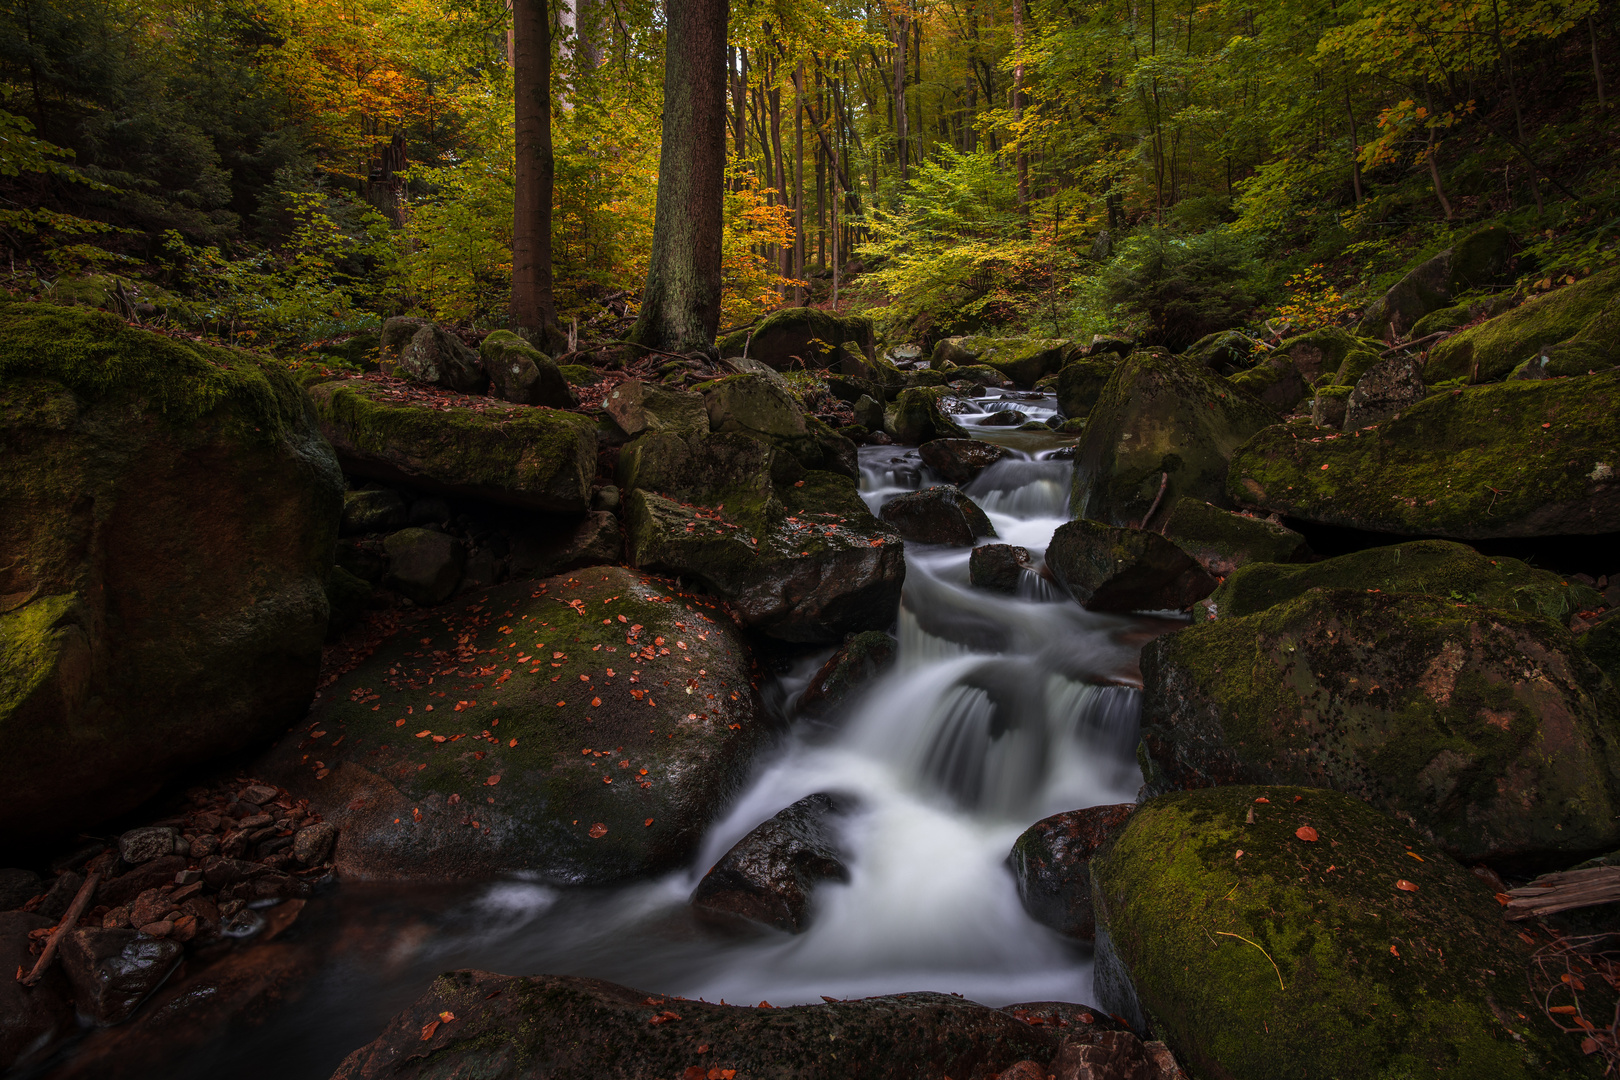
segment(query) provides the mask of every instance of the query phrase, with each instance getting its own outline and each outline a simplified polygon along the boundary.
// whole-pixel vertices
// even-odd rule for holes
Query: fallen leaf
[[[1296,837],[1302,841],[1307,842],[1316,842],[1319,838],[1316,830],[1308,825],[1303,825],[1295,831]]]
[[[1562,1006],[1553,1006],[1548,1009],[1548,1012],[1556,1014],[1572,1015],[1577,1012],[1576,1006],[1564,1005]]]
[[[485,782],[486,786],[493,786],[498,785],[501,779],[500,775],[491,775]]]
[[[1258,797],[1253,801],[1260,804],[1269,804],[1269,799],[1265,797]]]
[[[608,833],[608,828],[602,823],[598,822],[593,824],[588,831],[588,835],[593,838],[600,838]]]
[[[1398,879],[1395,885],[1398,890],[1409,892],[1414,892],[1418,891],[1418,886],[1410,881],[1403,879]]]
[[[424,730],[415,734],[415,738],[423,738],[431,735],[431,730]]]
[[[1594,1039],[1587,1037],[1582,1040],[1580,1047],[1583,1053],[1589,1055],[1595,1053],[1598,1048],[1598,1044]]]
[[[1235,859],[1240,859],[1244,856],[1245,852],[1240,849],[1235,852]]]
[[[593,697],[590,704],[594,707],[599,707],[602,703],[600,697]]]
[[[654,822],[654,818],[649,818],[644,821],[644,827],[650,827]]]
[[[649,1018],[649,1023],[653,1025],[659,1025],[681,1019],[679,1015],[667,1010]]]
[[[1404,853],[1420,862],[1426,861],[1419,855],[1414,852],[1408,851]]]
[[[431,1039],[440,1025],[440,1020],[433,1020],[424,1025],[422,1029],[421,1041],[427,1041]]]
[[[1391,945],[1389,950],[1392,956],[1401,957],[1397,947],[1395,945]]]
[[[446,1011],[439,1014],[439,1020],[444,1023],[449,1023],[455,1021],[456,1017],[452,1012]]]

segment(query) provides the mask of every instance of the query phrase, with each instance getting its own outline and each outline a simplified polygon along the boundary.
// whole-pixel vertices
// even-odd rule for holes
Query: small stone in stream
[[[195,839],[191,843],[190,856],[195,859],[204,859],[217,853],[219,846],[219,838],[210,834],[206,834]]]
[[[1054,815],[1037,822],[1017,838],[1008,858],[1025,910],[1037,921],[1077,940],[1093,941],[1097,928],[1091,895],[1090,859],[1129,818],[1135,804],[1119,804],[1093,807]]]
[[[255,878],[269,872],[262,866],[240,860],[222,857],[215,857],[204,863],[202,869],[206,883],[211,889],[222,890],[237,883]]]
[[[1019,585],[1031,562],[1031,557],[1027,549],[1009,544],[991,544],[974,547],[969,559],[969,582],[975,587],[1012,594],[1017,592]]]
[[[134,930],[110,929],[78,929],[65,936],[60,953],[66,973],[73,986],[79,1010],[102,1026],[112,1026],[130,1018],[139,1006],[169,975],[182,958],[183,947],[174,941],[142,936]]]
[[[839,703],[853,691],[886,669],[894,662],[897,646],[895,639],[881,631],[866,631],[847,636],[844,643],[812,677],[799,701],[800,710],[814,714],[827,711]]]
[[[168,919],[164,919],[138,926],[139,932],[148,937],[157,938],[167,938],[173,929],[174,924]]]
[[[85,880],[79,875],[70,871],[57,877],[47,892],[44,900],[37,909],[37,913],[52,919],[58,919],[65,914]]]
[[[995,411],[977,421],[978,426],[991,427],[1016,427],[1022,425],[1029,419],[1027,415],[1018,409],[1004,409]]]
[[[274,800],[279,793],[279,789],[271,785],[255,784],[244,789],[237,796],[238,801],[258,806],[262,806]]]
[[[221,920],[220,908],[211,898],[204,896],[195,896],[182,903],[182,912],[197,919],[200,932],[207,932],[218,926]]]
[[[176,874],[174,881],[175,886],[187,886],[203,881],[201,870],[187,869]]]
[[[143,927],[162,919],[172,906],[169,895],[161,889],[155,888],[141,893],[129,907],[129,920],[132,926]]]
[[[30,933],[47,930],[52,924],[50,919],[32,913],[13,911],[0,914],[0,969],[7,974],[0,982],[0,1072],[42,1060],[58,1041],[77,1032],[71,1001],[71,989],[57,965],[48,968],[40,982],[31,987],[24,987],[10,975],[15,970],[29,970],[38,959],[30,951]]]
[[[172,920],[172,928],[167,936],[171,939],[183,943],[189,943],[198,935],[200,927],[199,921],[194,915],[182,914]]]
[[[335,825],[325,822],[320,822],[301,829],[294,835],[292,852],[295,859],[305,866],[312,866],[325,862],[330,857],[338,832]]]
[[[1067,1039],[1050,1066],[1048,1074],[1056,1080],[1168,1080],[1175,1072],[1167,1075],[1160,1071],[1156,1062],[1150,1060],[1143,1043],[1135,1034],[1127,1031],[1106,1031],[1088,1034],[1081,1039]]]
[[[855,422],[871,431],[877,431],[882,429],[884,422],[884,405],[872,397],[863,393],[857,398],[852,407]]]
[[[888,501],[883,507],[880,517],[905,539],[921,543],[969,546],[979,537],[995,537],[995,531],[984,511],[954,485],[936,485],[918,491],[904,493]]]
[[[10,911],[21,907],[29,900],[46,891],[42,879],[33,871],[17,868],[0,869],[0,911]]]
[[[179,836],[178,830],[171,827],[154,827],[135,828],[123,834],[118,843],[119,853],[124,862],[131,865],[140,865],[161,857],[174,854]]]
[[[974,439],[937,439],[922,445],[918,450],[923,462],[952,484],[965,485],[987,467],[1007,456],[1011,452],[1004,447]]]
[[[848,801],[826,793],[817,793],[799,800],[747,834],[706,874],[693,894],[693,905],[703,911],[738,916],[796,934],[805,930],[811,891],[820,880],[849,881],[849,872],[840,855],[829,819],[847,811]]]
[[[220,927],[221,934],[226,937],[236,939],[246,939],[258,934],[265,928],[266,922],[263,916],[253,909],[244,907],[225,919]]]
[[[1217,583],[1196,561],[1170,541],[1156,533],[1081,519],[1059,526],[1046,553],[1046,562],[1060,584],[1083,606],[1091,610],[1119,612],[1185,608],[1211,594]]]

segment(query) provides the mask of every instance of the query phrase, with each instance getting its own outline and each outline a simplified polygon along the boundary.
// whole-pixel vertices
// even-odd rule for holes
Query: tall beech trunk
[[[551,125],[551,30],[548,0],[513,0],[512,43],[515,105],[514,128],[516,150],[512,287],[510,318],[514,326],[525,331],[537,347],[554,351],[563,340],[555,309],[552,263],[552,207],[554,180],[554,158]]]
[[[725,49],[729,8],[728,0],[665,0],[666,42],[662,144],[650,265],[640,313],[629,339],[645,346],[675,352],[711,349],[720,316],[725,144],[727,132]]]

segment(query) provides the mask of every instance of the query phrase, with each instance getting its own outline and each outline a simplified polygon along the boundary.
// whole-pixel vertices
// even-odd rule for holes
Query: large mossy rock
[[[1228,377],[1230,383],[1263,402],[1279,414],[1287,414],[1307,396],[1307,382],[1287,356],[1272,356],[1262,360],[1253,367]]]
[[[794,457],[806,468],[833,471],[854,479],[858,478],[858,450],[851,440],[834,432],[812,416],[807,416],[791,393],[783,386],[755,374],[738,374],[701,386],[710,431],[742,433],[774,446]]]
[[[1226,483],[1228,459],[1241,444],[1277,420],[1270,408],[1202,367],[1159,353],[1138,351],[1115,369],[1090,415],[1076,453],[1071,510],[1077,516],[1123,526],[1141,522],[1163,489],[1165,500],[1193,497],[1229,507]]]
[[[1519,364],[1564,342],[1590,340],[1599,348],[1594,362],[1620,363],[1620,336],[1610,324],[1620,318],[1620,268],[1612,268],[1560,289],[1531,298],[1519,306],[1442,341],[1431,349],[1423,376],[1430,383],[1466,376],[1473,382],[1491,382],[1506,378]]]
[[[1531,1080],[1541,1076],[1596,1077],[1602,1064],[1580,1054],[1578,1037],[1558,1032],[1528,988],[1525,969],[1540,941],[1526,941],[1504,918],[1488,887],[1406,826],[1351,797],[1313,789],[1239,786],[1171,794],[1143,804],[1091,867],[1098,921],[1107,931],[1099,942],[1098,989],[1104,1007],[1117,1013],[1134,1003],[1194,1076],[1252,1080],[1417,1080]]]
[[[1328,327],[1301,334],[1285,340],[1274,350],[1273,355],[1287,357],[1305,380],[1314,384],[1321,376],[1336,373],[1351,352],[1366,349],[1379,343],[1368,343],[1337,327]]]
[[[720,338],[716,344],[722,357],[741,357],[745,354],[779,371],[803,369],[834,370],[847,376],[869,377],[874,362],[875,342],[872,320],[864,316],[840,316],[815,308],[783,308],[767,316],[753,331],[741,330]]]
[[[1154,791],[1236,783],[1291,783],[1333,788],[1362,798],[1416,825],[1459,858],[1529,866],[1566,865],[1581,856],[1620,847],[1620,692],[1578,648],[1566,629],[1541,617],[1408,594],[1372,593],[1358,589],[1314,589],[1252,615],[1221,619],[1152,641],[1143,651],[1143,735]]]
[[[1076,343],[1065,339],[967,337],[960,340],[960,347],[972,358],[966,361],[956,361],[959,367],[974,365],[989,367],[1012,381],[1022,389],[1032,389],[1041,378],[1060,373],[1064,367],[1083,356],[1083,348]],[[935,356],[940,356],[937,346]]]
[[[1200,499],[1184,498],[1175,503],[1161,530],[1163,536],[1194,559],[1215,577],[1223,577],[1250,563],[1289,563],[1308,556],[1309,549],[1302,535],[1276,522],[1246,516],[1222,509]]]
[[[1255,340],[1237,330],[1224,330],[1209,334],[1199,339],[1180,354],[1184,359],[1202,366],[1218,374],[1230,376],[1250,366],[1251,360],[1257,348]]]
[[[1362,589],[1371,592],[1420,594],[1438,600],[1540,615],[1564,625],[1578,612],[1602,606],[1603,598],[1596,590],[1505,556],[1488,557],[1463,544],[1439,540],[1423,540],[1367,549],[1301,566],[1251,565],[1235,570],[1211,597],[1219,617],[1250,615],[1297,597],[1314,588]]]
[[[346,878],[447,880],[528,871],[555,882],[602,883],[651,874],[683,864],[743,778],[764,731],[747,646],[725,614],[675,592],[670,584],[621,567],[593,567],[539,582],[515,582],[466,595],[474,601],[458,611],[409,624],[324,692],[313,714],[271,753],[259,773],[294,790],[340,829],[336,863]]]
[[[1309,521],[1381,532],[1467,538],[1595,534],[1620,531],[1620,389],[1620,373],[1567,379],[1497,384],[1430,396],[1378,428],[1352,436],[1324,437],[1309,427],[1288,426],[1261,432],[1234,454],[1226,486],[1230,497],[1266,510]]]
[[[552,359],[530,345],[516,334],[502,330],[489,334],[481,344],[479,350],[484,368],[498,396],[506,401],[569,410],[579,404],[568,382]]]
[[[1450,305],[1454,297],[1470,289],[1489,286],[1501,282],[1512,252],[1512,236],[1498,225],[1476,231],[1412,269],[1367,309],[1356,330],[1362,337],[1383,339],[1387,334],[1404,337],[1414,324],[1426,314]]]
[[[920,445],[936,439],[965,439],[971,437],[970,433],[941,408],[942,399],[952,394],[952,389],[943,387],[915,387],[902,390],[896,401],[892,420],[887,421],[890,434],[899,442],[906,445]]]
[[[426,323],[420,327],[399,352],[397,367],[399,374],[417,383],[440,386],[464,394],[481,394],[490,385],[479,355],[453,334],[432,323]]]
[[[628,380],[616,386],[603,400],[603,408],[623,432],[631,436],[651,431],[686,435],[706,433],[710,430],[705,402],[702,396],[691,391],[673,390],[639,380]]]
[[[1117,612],[1184,609],[1212,592],[1217,584],[1197,561],[1161,535],[1140,529],[1119,527],[1085,519],[1066,522],[1054,534],[1044,560],[1058,582],[1074,599],[1090,610]]]
[[[423,997],[393,1018],[378,1039],[348,1056],[332,1080],[424,1080],[453,1077],[506,1080],[681,1078],[698,1074],[779,1080],[891,1080],[895,1078],[991,1080],[1018,1061],[1052,1059],[1061,1044],[1054,1025],[1034,1026],[1012,1014],[942,993],[922,992],[812,1005],[759,1008],[668,998],[597,980],[563,976],[516,977],[457,970],[437,977]],[[431,1026],[447,1014],[456,1020]]]
[[[1065,365],[1055,378],[1054,390],[1060,411],[1065,417],[1074,418],[1087,417],[1092,410],[1117,365],[1113,358],[1096,359],[1086,358],[1073,361]]]
[[[591,485],[596,473],[596,430],[590,418],[564,411],[491,402],[433,408],[401,398],[382,385],[365,380],[344,380],[320,384],[309,389],[322,432],[331,442],[346,472],[387,482],[404,483],[425,491],[557,512],[581,512],[589,508]]]
[[[315,686],[329,610],[324,590],[342,509],[343,477],[300,389],[272,364],[238,351],[185,342],[136,329],[105,313],[50,305],[0,304],[0,552],[0,731],[9,747],[0,768],[0,823],[17,842],[70,833],[132,808],[189,767],[271,740],[302,714]]]
[[[694,580],[729,603],[746,624],[774,637],[790,641],[827,642],[842,640],[844,633],[887,628],[895,616],[904,575],[904,550],[899,537],[871,514],[851,479],[828,471],[803,469],[795,459],[764,442],[738,432],[686,437],[650,433],[625,448],[619,460],[619,482],[628,493],[625,516],[630,560],[637,566]]]

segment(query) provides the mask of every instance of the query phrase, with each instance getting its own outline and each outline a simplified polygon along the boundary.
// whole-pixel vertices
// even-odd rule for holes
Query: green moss
[[[1111,359],[1080,359],[1066,364],[1055,377],[1053,388],[1063,415],[1072,419],[1089,415],[1117,365],[1116,360]]]
[[[1214,575],[1229,575],[1247,563],[1273,564],[1289,562],[1309,552],[1303,536],[1277,523],[1229,512],[1198,499],[1182,498],[1175,503],[1162,529],[1163,535],[1194,558]]]
[[[591,386],[601,381],[602,375],[593,368],[585,365],[569,364],[558,366],[558,370],[572,386]]]
[[[1284,426],[1260,433],[1234,454],[1226,486],[1231,498],[1305,520],[1400,534],[1438,535],[1458,538],[1601,533],[1620,530],[1620,508],[1613,497],[1593,497],[1613,488],[1615,471],[1620,468],[1620,376],[1614,373],[1567,379],[1502,383],[1428,397],[1375,430],[1339,436]]]
[[[1062,339],[968,337],[962,340],[961,346],[971,357],[971,363],[990,368],[1025,389],[1032,388],[1040,378],[1060,372],[1065,366],[1082,357],[1082,350],[1076,343]]]
[[[1535,947],[1503,921],[1490,889],[1410,829],[1350,797],[1306,788],[1240,786],[1177,793],[1149,801],[1131,816],[1121,833],[1091,864],[1098,919],[1106,924],[1108,947],[1123,963],[1149,1020],[1194,1075],[1246,1080],[1405,1080],[1428,1077],[1529,1080],[1539,1075],[1596,1076],[1601,1065],[1581,1056],[1576,1038],[1558,1032],[1528,990],[1524,970]],[[1319,839],[1305,843],[1295,832],[1308,824]],[[1397,878],[1414,883],[1416,891],[1397,890]]]
[[[1610,614],[1580,636],[1577,640],[1578,647],[1620,687],[1620,616]]]
[[[1537,352],[1577,336],[1609,308],[1620,308],[1620,267],[1596,274],[1579,282],[1530,299],[1515,308],[1442,341],[1430,351],[1423,378],[1430,383],[1459,376],[1467,376],[1474,382],[1489,382],[1505,378],[1514,368]]]
[[[1603,603],[1600,593],[1509,557],[1487,558],[1466,545],[1441,540],[1426,540],[1369,549],[1303,566],[1255,565],[1236,570],[1212,597],[1220,617],[1249,615],[1300,595],[1312,588],[1359,588],[1394,593],[1415,593],[1438,599],[1540,615],[1563,624],[1579,611],[1591,609]]]
[[[1314,381],[1324,373],[1335,374],[1350,351],[1364,345],[1360,339],[1337,327],[1327,327],[1286,339],[1275,349],[1275,354],[1288,356],[1307,381]]]
[[[939,438],[967,438],[971,435],[938,407],[940,399],[953,393],[949,387],[913,387],[902,391],[896,400],[894,420],[890,432],[899,442],[910,445],[917,445]]]
[[[1456,330],[1472,321],[1471,304],[1459,304],[1434,311],[1420,319],[1412,326],[1409,336],[1414,339],[1424,337],[1442,331]]]
[[[12,720],[32,697],[57,677],[56,665],[59,651],[59,635],[55,632],[61,619],[72,610],[77,601],[76,595],[66,594],[34,599],[0,615],[0,731],[14,738],[29,739],[33,733],[13,730]]]
[[[1335,375],[1334,385],[1349,388],[1353,388],[1363,375],[1381,360],[1379,352],[1365,348],[1356,348],[1346,354]]]

